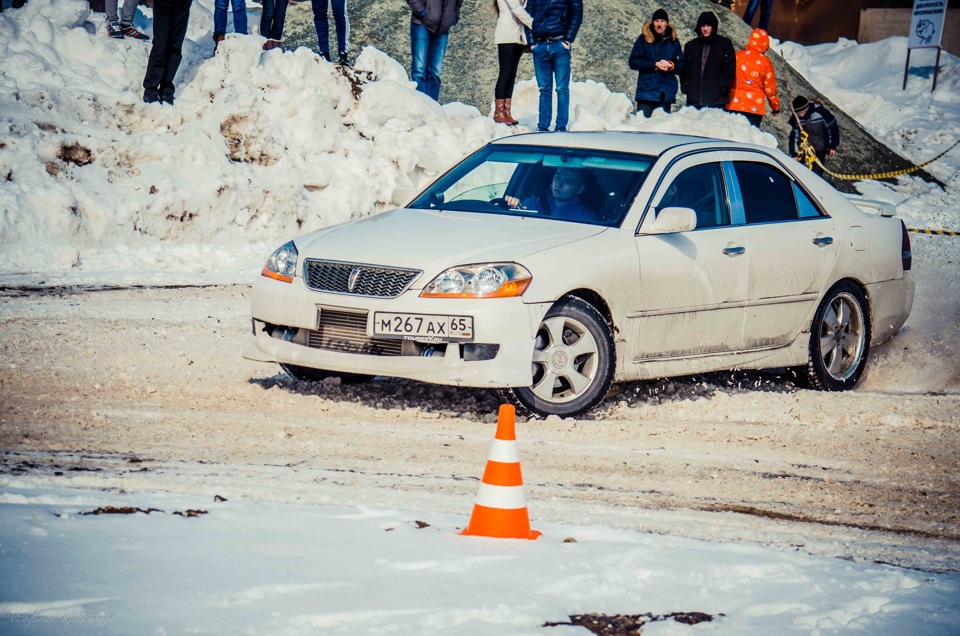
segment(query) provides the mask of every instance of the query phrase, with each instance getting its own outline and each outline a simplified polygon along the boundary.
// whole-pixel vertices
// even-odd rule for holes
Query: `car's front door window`
[[[730,225],[730,214],[724,187],[723,174],[719,163],[705,163],[688,168],[680,173],[666,188],[657,208],[659,210],[669,207],[681,207],[693,209],[696,214],[698,229]]]

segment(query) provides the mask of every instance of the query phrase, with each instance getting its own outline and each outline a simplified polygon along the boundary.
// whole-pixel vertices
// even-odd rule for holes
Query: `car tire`
[[[544,317],[536,335],[532,362],[534,383],[528,387],[516,387],[502,392],[505,398],[528,413],[542,417],[550,416],[573,417],[589,411],[603,400],[612,383],[616,364],[616,356],[611,329],[606,319],[590,304],[578,298],[566,297],[554,304]]]
[[[372,380],[374,376],[361,374],[347,373],[342,373],[283,363],[279,363],[285,373],[294,378],[301,381],[320,382],[331,377],[339,377],[342,383],[349,384],[357,384],[366,382]]]
[[[826,391],[842,391],[854,388],[862,375],[868,358],[871,334],[870,327],[869,307],[863,291],[851,281],[840,281],[827,292],[816,312],[811,326],[808,353],[808,363],[805,368],[798,369],[798,379],[809,388]]]

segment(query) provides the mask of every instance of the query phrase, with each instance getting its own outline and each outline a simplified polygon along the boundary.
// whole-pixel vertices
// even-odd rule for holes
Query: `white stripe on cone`
[[[488,459],[492,461],[503,463],[519,463],[520,461],[516,440],[504,440],[494,439]]]
[[[509,509],[515,509],[526,508],[526,503],[523,486],[498,486],[485,483],[481,483],[476,502],[479,505],[490,508]]]

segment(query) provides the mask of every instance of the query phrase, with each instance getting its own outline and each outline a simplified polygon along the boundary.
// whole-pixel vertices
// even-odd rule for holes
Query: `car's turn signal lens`
[[[419,296],[427,298],[503,298],[521,296],[533,278],[527,269],[517,263],[485,263],[481,264],[459,266],[449,269],[436,276],[423,290]]]
[[[296,272],[298,257],[298,252],[293,240],[278,248],[268,259],[263,268],[261,274],[266,277],[288,283],[292,282]]]

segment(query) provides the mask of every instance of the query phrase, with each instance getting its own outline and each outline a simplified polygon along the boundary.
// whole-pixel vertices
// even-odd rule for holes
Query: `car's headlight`
[[[481,264],[459,266],[448,269],[433,279],[421,292],[420,297],[439,298],[500,298],[521,296],[533,278],[527,269],[517,263],[485,263]]]
[[[294,278],[296,271],[298,259],[298,251],[293,241],[290,241],[279,248],[269,257],[261,272],[263,276],[277,280],[290,283]]]

